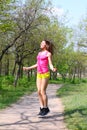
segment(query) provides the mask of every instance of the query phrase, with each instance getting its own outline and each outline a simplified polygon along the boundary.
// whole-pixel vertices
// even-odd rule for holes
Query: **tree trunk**
[[[14,76],[16,68],[16,63],[17,65],[16,60],[14,66],[12,73],[12,76]]]
[[[75,83],[75,79],[76,75],[75,77],[76,71],[76,66],[73,70],[73,72],[72,83]]]
[[[80,68],[80,76],[79,76],[81,80],[82,76],[82,68]]]
[[[9,75],[9,59],[7,57],[5,68],[5,75]]]
[[[2,73],[2,62],[0,62],[0,77]]]
[[[18,80],[20,76],[21,68],[21,64],[19,64],[16,76],[15,75],[14,86],[15,88],[17,85]]]
[[[28,71],[28,81],[30,81],[30,71]]]
[[[56,80],[57,78],[57,72],[53,72],[53,79]]]

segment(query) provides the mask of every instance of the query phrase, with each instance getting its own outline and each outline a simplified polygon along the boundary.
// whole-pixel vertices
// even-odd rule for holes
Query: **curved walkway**
[[[22,99],[15,104],[14,104],[10,107],[4,110],[1,110],[0,113],[0,130],[67,130],[66,126],[65,128],[63,113],[63,106],[61,101],[60,98],[56,97],[56,92],[61,86],[62,85],[50,84],[49,83],[47,91],[49,102],[50,113],[44,117],[43,118],[38,117],[37,114],[39,111],[39,103],[38,99],[37,92],[33,93],[33,94],[22,97]]]

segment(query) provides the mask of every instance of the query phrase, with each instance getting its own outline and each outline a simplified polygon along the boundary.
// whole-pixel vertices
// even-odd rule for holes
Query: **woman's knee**
[[[38,90],[38,95],[41,96],[41,90]]]
[[[42,90],[41,89],[41,94],[42,96],[46,95],[46,91]]]

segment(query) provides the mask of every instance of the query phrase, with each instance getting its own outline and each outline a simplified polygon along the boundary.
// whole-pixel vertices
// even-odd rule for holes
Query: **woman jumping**
[[[37,63],[35,65],[28,67],[23,67],[23,70],[30,70],[36,68],[37,68],[37,79],[36,81],[38,93],[40,104],[40,111],[38,115],[44,116],[45,115],[49,113],[47,112],[50,112],[48,105],[48,98],[46,92],[46,88],[47,90],[48,82],[50,77],[49,66],[50,68],[54,73],[57,69],[53,67],[52,60],[53,51],[54,47],[52,43],[46,40],[45,40],[41,42],[40,47],[41,51],[38,53],[37,58]]]

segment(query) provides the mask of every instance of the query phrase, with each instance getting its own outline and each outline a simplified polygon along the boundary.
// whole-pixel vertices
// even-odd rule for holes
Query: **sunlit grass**
[[[69,129],[70,130],[87,130],[87,83],[82,83],[78,84],[66,84],[61,88],[60,89],[59,91],[58,89],[57,95],[61,97],[63,101],[63,103],[65,107],[65,113],[64,111],[65,118],[65,122],[66,122]]]

